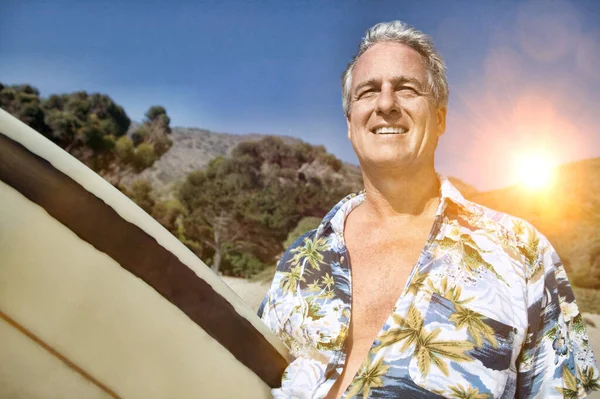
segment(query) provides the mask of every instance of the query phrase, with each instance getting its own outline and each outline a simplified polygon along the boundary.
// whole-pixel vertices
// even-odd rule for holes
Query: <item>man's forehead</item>
[[[382,77],[372,78],[360,81],[355,82],[353,85],[355,90],[367,86],[372,86],[381,85],[385,81],[389,81],[393,85],[406,84],[410,84],[416,86],[420,88],[425,84],[422,80],[410,75],[396,75],[388,77]]]
[[[410,81],[417,83],[424,84],[426,80],[427,72],[421,56],[417,51],[406,45],[400,43],[390,42],[385,42],[376,44],[363,53],[357,61],[352,72],[352,83],[353,89],[363,85],[367,82],[374,83],[380,83],[387,80],[402,81]]]

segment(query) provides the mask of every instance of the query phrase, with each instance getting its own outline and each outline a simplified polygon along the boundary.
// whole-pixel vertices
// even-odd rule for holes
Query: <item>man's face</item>
[[[419,54],[409,47],[399,43],[385,42],[376,44],[364,53],[357,62],[352,73],[352,80],[350,113],[347,119],[349,137],[360,162],[363,167],[412,171],[425,167],[433,167],[434,154],[438,139],[445,131],[446,107],[437,107],[427,84],[428,74]]]

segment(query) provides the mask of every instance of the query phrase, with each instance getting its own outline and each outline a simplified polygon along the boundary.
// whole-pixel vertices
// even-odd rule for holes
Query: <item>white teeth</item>
[[[378,128],[375,130],[375,134],[404,134],[408,131],[405,130],[407,129],[395,127],[380,127],[382,128]]]

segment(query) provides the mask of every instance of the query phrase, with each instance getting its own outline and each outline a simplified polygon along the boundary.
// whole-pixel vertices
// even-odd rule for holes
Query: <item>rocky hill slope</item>
[[[246,141],[257,141],[268,135],[256,134],[238,135],[226,133],[218,133],[203,129],[175,127],[172,131],[171,137],[173,144],[169,150],[149,168],[140,174],[132,174],[123,179],[123,183],[127,185],[138,179],[149,180],[158,196],[168,196],[175,186],[192,171],[204,168],[215,157],[228,155],[237,144]],[[356,185],[360,186],[363,181],[358,166],[344,163],[339,177],[344,177],[350,180]],[[314,175],[321,175],[324,171],[316,165],[306,165],[304,172]],[[301,139],[285,136],[277,136],[289,145],[302,143]],[[139,124],[133,123],[129,130],[130,134],[138,128]]]

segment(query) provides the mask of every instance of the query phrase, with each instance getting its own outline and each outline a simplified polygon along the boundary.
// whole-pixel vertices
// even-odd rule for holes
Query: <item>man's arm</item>
[[[591,390],[600,390],[600,374],[586,332],[584,322],[575,301],[574,295],[563,266],[556,252],[545,237],[540,234],[539,250],[536,262],[532,268],[528,283],[528,309],[529,327],[524,346],[517,363],[518,379],[517,398],[584,398]]]

